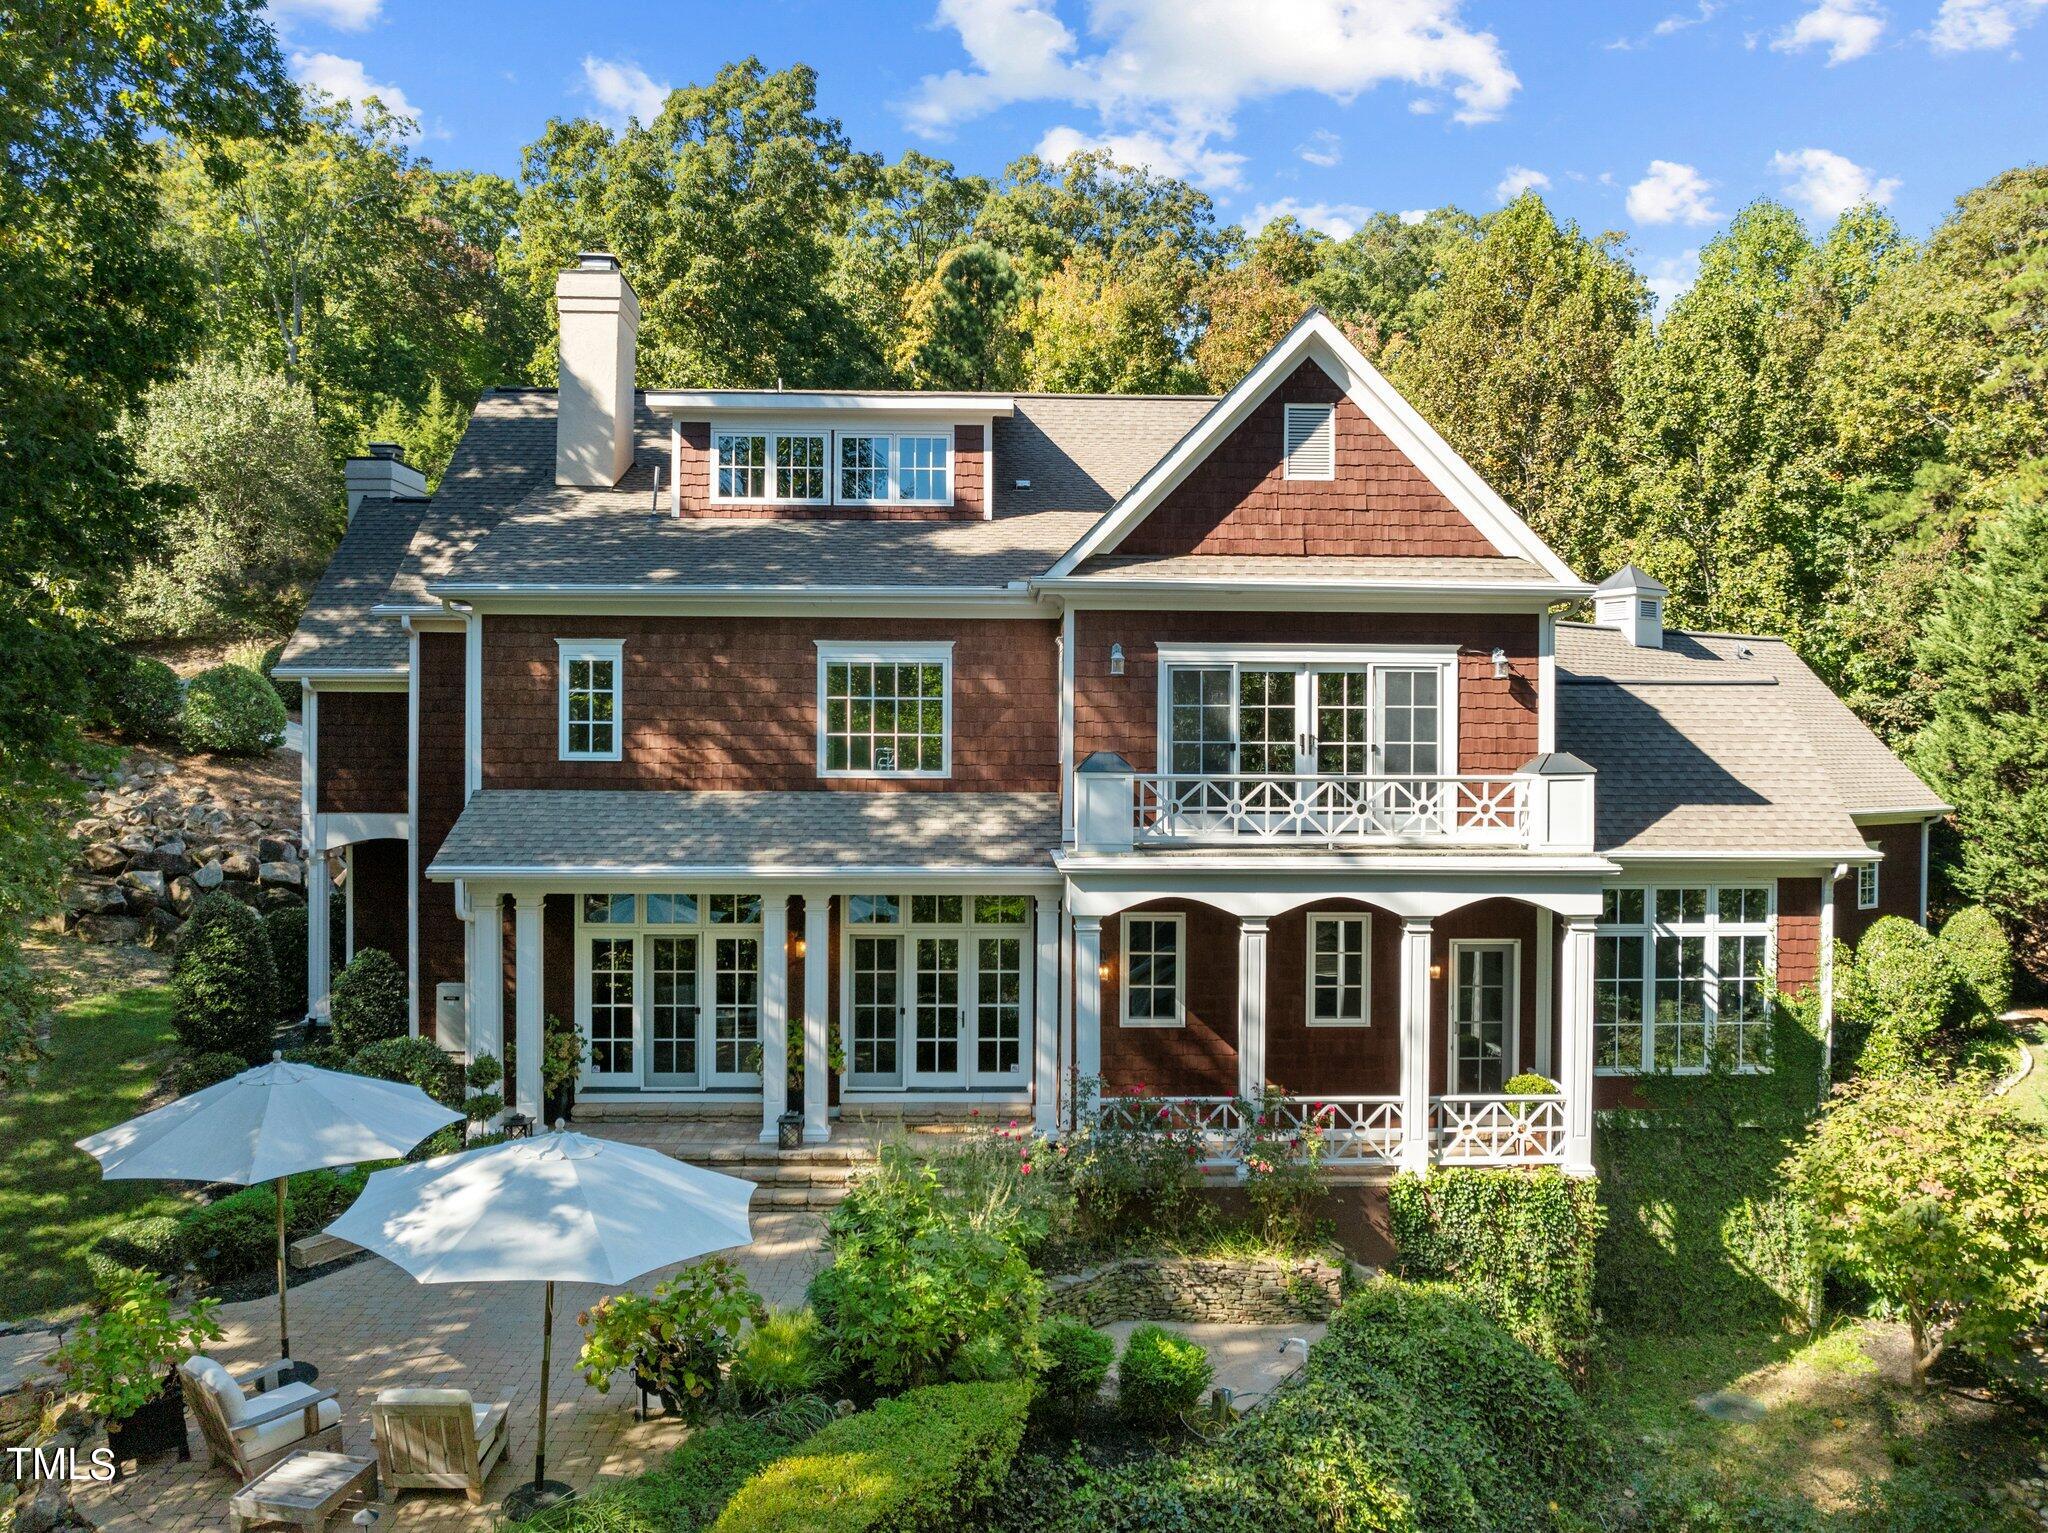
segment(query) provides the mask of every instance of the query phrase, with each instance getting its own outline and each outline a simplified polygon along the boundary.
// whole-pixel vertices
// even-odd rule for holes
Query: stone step
[[[784,1166],[742,1164],[723,1168],[727,1173],[766,1186],[798,1186],[845,1187],[863,1168],[851,1166]]]
[[[740,1144],[694,1145],[684,1142],[669,1152],[695,1164],[724,1167],[747,1165],[788,1167],[793,1165],[855,1167],[871,1164],[875,1157],[870,1149],[855,1145],[814,1145],[784,1152],[764,1143]]]
[[[288,1249],[289,1261],[293,1267],[303,1269],[317,1267],[355,1253],[361,1248],[346,1240],[324,1232],[303,1237],[291,1243]]]
[[[847,1193],[844,1187],[813,1186],[809,1187],[774,1187],[762,1187],[753,1200],[753,1207],[796,1208],[828,1208],[842,1202]]]

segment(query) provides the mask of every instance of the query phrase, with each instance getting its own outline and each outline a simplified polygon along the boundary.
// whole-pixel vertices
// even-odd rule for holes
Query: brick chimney
[[[352,517],[364,499],[420,499],[426,496],[424,477],[418,469],[406,463],[399,443],[370,442],[366,456],[345,459],[344,470],[348,514]]]
[[[556,484],[606,488],[617,483],[634,462],[633,410],[639,304],[614,255],[598,252],[581,253],[577,265],[559,274],[556,287],[560,333]]]

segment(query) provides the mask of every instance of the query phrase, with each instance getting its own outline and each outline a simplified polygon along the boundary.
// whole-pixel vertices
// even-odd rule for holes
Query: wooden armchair
[[[395,1388],[381,1391],[371,1409],[372,1428],[377,1447],[381,1480],[387,1491],[410,1488],[464,1490],[472,1503],[482,1502],[484,1481],[506,1447],[508,1402],[477,1406],[467,1391],[453,1388]]]
[[[340,1450],[340,1407],[334,1391],[288,1380],[292,1364],[282,1359],[237,1377],[212,1358],[196,1354],[179,1365],[180,1384],[188,1407],[198,1418],[213,1464],[231,1469],[244,1485],[292,1452],[304,1449]]]

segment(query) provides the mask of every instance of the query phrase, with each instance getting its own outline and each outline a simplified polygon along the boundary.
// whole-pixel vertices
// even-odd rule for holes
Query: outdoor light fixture
[[[1490,652],[1494,678],[1498,680],[1507,680],[1511,674],[1511,668],[1504,648],[1496,647]]]
[[[1429,976],[1431,980],[1442,979],[1443,970],[1442,965],[1437,963],[1432,963],[1429,967]]]
[[[1098,964],[1098,976],[1101,981],[1106,982],[1110,980],[1113,969],[1112,963],[1106,960]]]
[[[792,938],[790,945],[791,951],[795,957],[800,958],[804,956],[806,948],[805,939],[800,935]]]
[[[1115,676],[1123,676],[1125,672],[1125,659],[1124,652],[1120,643],[1113,643],[1110,652],[1110,675]]]

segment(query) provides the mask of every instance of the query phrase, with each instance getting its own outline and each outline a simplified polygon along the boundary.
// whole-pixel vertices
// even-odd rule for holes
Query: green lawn
[[[2004,1099],[2010,1111],[2027,1121],[2048,1128],[2048,1027],[2034,1019],[2016,1024],[2016,1030],[2032,1055],[2032,1068]],[[2013,1056],[2007,1063],[2007,1074],[2017,1062],[2017,1050],[2013,1050]]]
[[[77,1000],[57,1013],[48,1058],[39,1066],[35,1082],[0,1098],[0,1318],[16,1321],[76,1308],[91,1292],[82,1254],[107,1226],[138,1215],[179,1211],[189,1201],[158,1181],[103,1181],[95,1161],[74,1147],[75,1140],[140,1113],[174,1049],[168,988],[157,984]]]

